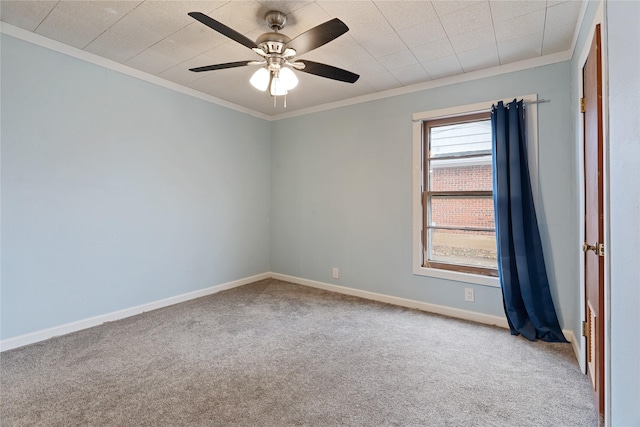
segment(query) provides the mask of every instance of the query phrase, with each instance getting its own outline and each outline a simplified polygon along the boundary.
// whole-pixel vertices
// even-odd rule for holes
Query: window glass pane
[[[431,211],[428,226],[442,226],[480,228],[495,228],[494,219],[494,206],[492,197],[451,197],[431,196],[430,201]]]
[[[455,118],[439,119],[425,124],[426,133],[425,150],[427,154],[425,160],[426,208],[424,226],[426,230],[425,264],[434,267],[471,272],[484,271],[484,274],[493,275],[497,266],[493,199],[491,195],[493,189],[492,156],[492,139],[491,122],[488,114],[476,114],[471,116]],[[464,266],[480,268],[480,270],[463,269]],[[455,123],[458,119],[462,123]],[[463,230],[469,228],[477,230]]]
[[[456,156],[472,154],[484,154],[491,153],[492,146],[491,137],[491,124],[490,119],[465,123],[451,124],[431,127],[429,134],[429,158],[435,158],[449,156]]]
[[[438,160],[429,160],[429,166],[428,185],[430,191],[492,191],[492,160],[491,155],[460,159]]]
[[[429,261],[433,261],[451,264],[464,265],[491,268],[497,268],[497,256],[495,234],[494,232],[473,232],[457,230],[441,230],[429,229],[429,246],[428,257]]]

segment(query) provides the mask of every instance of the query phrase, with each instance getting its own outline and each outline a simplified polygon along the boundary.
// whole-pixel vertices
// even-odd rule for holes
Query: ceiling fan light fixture
[[[286,96],[290,90],[298,86],[298,79],[295,70],[342,82],[355,83],[360,76],[345,70],[329,65],[306,60],[295,60],[296,55],[301,55],[322,46],[347,32],[348,28],[341,20],[335,18],[316,26],[292,39],[279,32],[285,25],[287,16],[283,13],[278,11],[271,11],[266,14],[265,19],[272,31],[262,34],[254,41],[220,22],[200,12],[189,12],[188,15],[228,38],[250,49],[261,57],[260,61],[245,60],[191,68],[190,71],[200,72],[256,65],[264,66],[255,71],[250,79],[250,84],[260,91],[268,91],[269,95],[274,98],[274,107],[278,96],[285,96],[284,105],[286,109]]]
[[[295,88],[298,84],[298,79],[294,72],[290,68],[282,67],[279,72],[279,76],[281,83],[285,86],[286,90],[290,90]]]
[[[252,76],[250,80],[251,85],[257,89],[261,91],[266,91],[269,86],[270,76],[270,71],[266,68],[259,68]]]
[[[276,75],[272,78],[270,89],[270,95],[273,96],[282,96],[287,94],[288,92],[287,88],[282,78]]]

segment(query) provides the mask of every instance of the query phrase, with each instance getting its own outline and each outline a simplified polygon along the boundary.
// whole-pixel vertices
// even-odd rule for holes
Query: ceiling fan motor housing
[[[285,14],[279,11],[270,11],[265,14],[265,20],[269,28],[270,28],[274,31],[278,31],[284,28],[287,19]]]
[[[283,34],[275,32],[271,32],[260,35],[256,41],[256,43],[265,53],[270,54],[280,54],[284,53],[284,46],[292,40],[289,37]]]

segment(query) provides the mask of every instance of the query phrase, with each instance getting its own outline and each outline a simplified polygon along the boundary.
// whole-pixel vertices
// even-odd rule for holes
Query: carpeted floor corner
[[[579,370],[570,345],[526,341],[500,328],[486,326],[269,279],[3,353],[0,357],[1,426],[362,426],[597,426],[588,380]]]

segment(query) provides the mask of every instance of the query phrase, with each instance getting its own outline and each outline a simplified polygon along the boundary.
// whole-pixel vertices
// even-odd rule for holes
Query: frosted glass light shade
[[[270,92],[271,96],[279,96],[286,95],[288,92],[286,87],[281,77],[273,77],[272,81],[271,82]]]
[[[298,79],[294,72],[290,68],[284,67],[280,70],[279,75],[280,79],[283,85],[285,86],[286,90],[290,90],[294,88],[298,85]]]
[[[270,76],[270,72],[265,68],[260,68],[253,74],[250,80],[251,85],[257,89],[261,91],[266,91],[269,85]]]

